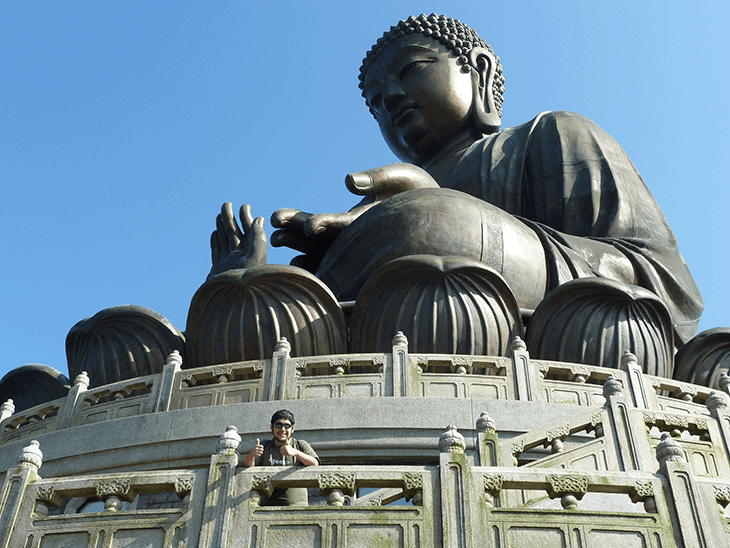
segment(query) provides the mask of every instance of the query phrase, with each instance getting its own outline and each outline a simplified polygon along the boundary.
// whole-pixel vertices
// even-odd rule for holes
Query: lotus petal
[[[261,265],[246,269],[231,270],[212,277],[201,286],[193,297],[188,316],[186,334],[188,341],[188,368],[247,360],[270,358],[279,339],[284,336],[291,343],[291,356],[307,356],[345,353],[347,348],[347,331],[344,314],[333,294],[319,279],[303,269],[285,265]]]
[[[56,369],[42,364],[29,364],[21,366],[10,371],[0,380],[0,403],[3,403],[12,398],[16,413],[66,396],[69,390],[69,379]]]
[[[361,291],[353,310],[351,329],[351,352],[390,352],[392,337],[400,330],[407,336],[411,352],[486,355],[502,356],[506,354],[511,338],[523,334],[520,312],[515,298],[506,282],[496,271],[475,260],[459,257],[440,257],[429,255],[414,255],[390,261],[375,272]]]
[[[659,298],[647,289],[601,278],[582,278],[565,283],[547,295],[537,308],[528,323],[525,342],[532,358],[619,368],[624,351],[632,352],[647,374],[671,377],[673,366],[672,358],[673,340],[672,322],[669,311]]]
[[[721,373],[730,373],[730,328],[716,328],[700,333],[681,347],[675,357],[675,365],[674,378],[681,381],[705,386],[718,389],[723,389],[720,384]]]
[[[95,387],[132,378],[161,372],[167,357],[173,350],[177,350],[184,356],[184,337],[165,317],[149,309],[134,305],[126,305],[104,309],[93,316],[77,323],[69,332],[66,339],[66,349],[69,371],[72,379],[85,370],[90,377],[90,387]]]

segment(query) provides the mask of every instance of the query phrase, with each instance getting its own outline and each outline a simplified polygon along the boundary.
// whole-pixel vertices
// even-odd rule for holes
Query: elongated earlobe
[[[472,113],[477,129],[484,134],[491,134],[499,131],[501,127],[501,113],[496,105],[494,94],[494,81],[497,63],[492,54],[484,48],[474,48],[469,53],[469,66],[471,67],[473,91]]]

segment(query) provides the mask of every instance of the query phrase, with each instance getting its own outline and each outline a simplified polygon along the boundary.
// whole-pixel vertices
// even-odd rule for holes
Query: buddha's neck
[[[472,132],[467,132],[456,138],[443,148],[433,157],[420,166],[425,170],[438,182],[442,181],[455,166],[461,158],[464,152],[479,139],[481,135],[477,136]]]

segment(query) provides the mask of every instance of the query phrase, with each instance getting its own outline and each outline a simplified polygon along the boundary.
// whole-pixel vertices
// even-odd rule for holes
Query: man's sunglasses
[[[293,427],[293,425],[291,424],[276,422],[274,425],[275,428],[280,429],[289,429]]]

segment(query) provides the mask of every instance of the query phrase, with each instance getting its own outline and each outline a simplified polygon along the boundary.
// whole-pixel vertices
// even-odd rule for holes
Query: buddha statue
[[[386,32],[367,54],[360,69],[360,90],[387,144],[401,162],[347,175],[346,188],[363,199],[348,212],[310,214],[294,209],[280,209],[272,214],[272,246],[287,246],[302,253],[290,263],[311,272],[331,290],[338,301],[372,301],[371,294],[381,290],[367,285],[377,271],[387,267],[393,280],[399,263],[411,273],[418,271],[411,260],[405,266],[399,258],[422,258],[434,268],[433,258],[449,258],[450,268],[483,265],[505,281],[520,315],[529,319],[527,338],[533,325],[542,327],[530,337],[535,341],[554,340],[539,352],[547,359],[606,361],[606,344],[617,346],[610,365],[615,367],[625,349],[644,354],[650,372],[670,376],[673,351],[696,333],[703,302],[666,219],[628,156],[606,132],[583,116],[568,112],[543,112],[525,124],[500,130],[505,78],[499,58],[484,40],[462,22],[434,14],[408,18]],[[247,205],[241,210],[242,232],[229,204],[224,205],[212,239],[213,273],[261,264],[266,251],[262,217],[254,220]],[[594,348],[565,354],[564,348]],[[624,343],[615,343],[622,329]],[[423,312],[399,312],[401,317]],[[475,319],[461,318],[462,325]]]

